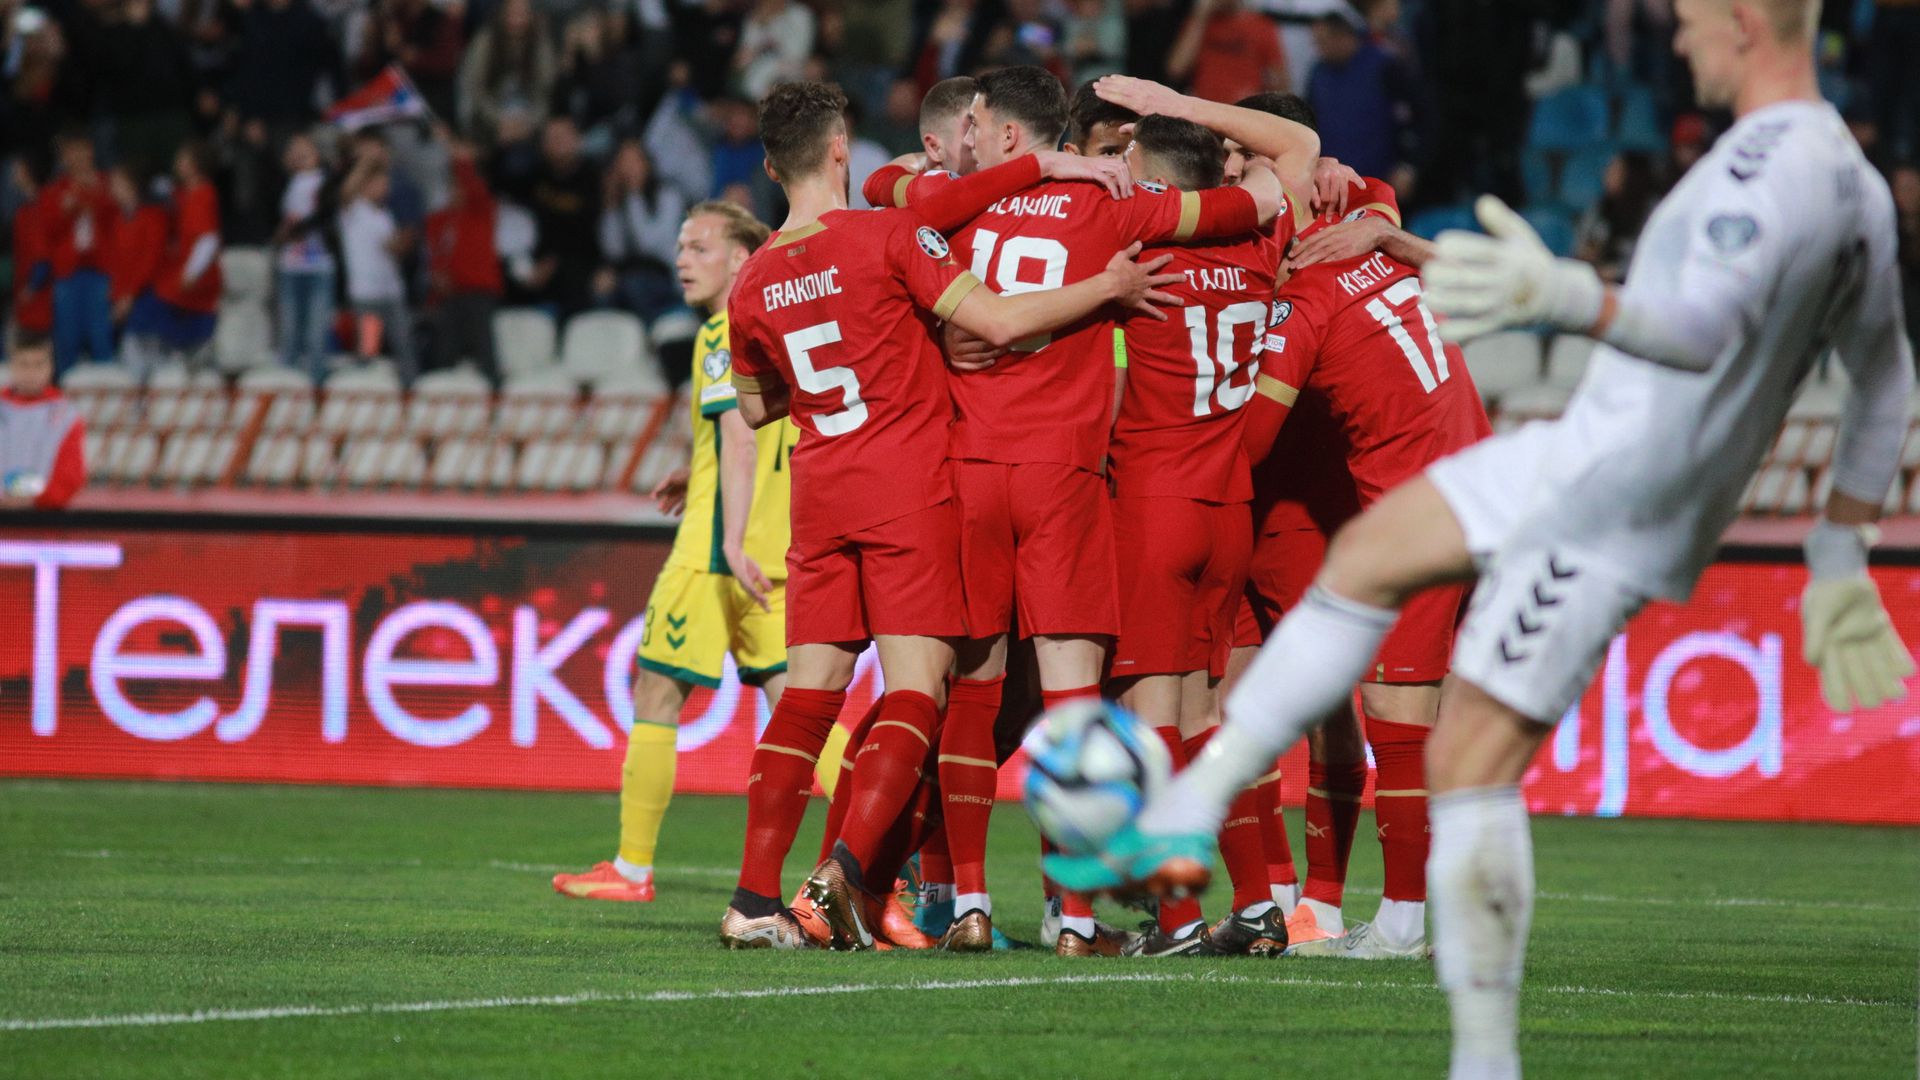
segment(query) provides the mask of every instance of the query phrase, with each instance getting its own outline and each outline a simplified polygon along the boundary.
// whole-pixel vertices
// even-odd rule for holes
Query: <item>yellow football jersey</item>
[[[720,488],[719,450],[722,438],[720,416],[738,406],[732,382],[727,315],[723,312],[713,316],[701,328],[696,339],[692,377],[693,436],[686,506],[668,562],[711,573],[729,572],[721,549],[724,537]],[[757,449],[753,503],[744,539],[745,552],[775,581],[786,578],[785,554],[790,541],[790,456],[798,438],[798,429],[788,418],[755,431]]]

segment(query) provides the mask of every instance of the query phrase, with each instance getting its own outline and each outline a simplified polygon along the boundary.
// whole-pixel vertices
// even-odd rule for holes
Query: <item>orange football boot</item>
[[[908,912],[896,893],[887,897],[877,919],[869,918],[879,926],[877,937],[897,948],[910,950],[931,949],[937,944],[935,940],[921,931],[915,926],[912,914]],[[876,905],[869,903],[870,911]]]
[[[802,931],[818,948],[830,948],[832,933],[830,925],[807,894],[803,884],[801,891],[796,894],[790,906],[790,913]]]
[[[651,875],[644,881],[636,883],[623,876],[610,861],[601,861],[585,873],[562,873],[554,875],[552,882],[555,891],[563,895],[575,898],[633,902],[652,902],[655,898],[655,889]]]

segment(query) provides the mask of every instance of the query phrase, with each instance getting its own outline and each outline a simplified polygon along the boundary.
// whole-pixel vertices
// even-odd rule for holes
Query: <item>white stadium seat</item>
[[[557,335],[553,319],[543,311],[529,308],[506,308],[495,312],[492,323],[495,348],[501,372],[505,375],[535,371],[553,366],[555,360]]]
[[[517,441],[544,435],[555,435],[571,429],[576,422],[579,393],[571,379],[555,368],[544,372],[528,373],[510,378],[500,397],[495,423],[497,433]]]
[[[1541,378],[1541,355],[1539,338],[1530,332],[1508,331],[1488,335],[1469,341],[1463,350],[1467,364],[1483,401],[1496,402],[1509,391],[1538,383]]]
[[[263,304],[271,294],[273,268],[271,252],[267,248],[244,246],[223,249],[219,257],[224,297],[229,301],[250,300]]]
[[[478,488],[501,489],[511,485],[514,477],[515,459],[513,448],[508,444],[489,439],[456,437],[442,442],[437,448],[426,478],[429,485],[438,489],[461,488]]]
[[[216,325],[213,341],[215,361],[220,370],[238,372],[276,362],[271,319],[265,308],[247,304],[230,304],[222,306]]]
[[[329,377],[325,385],[326,395],[314,426],[322,432],[341,434],[365,434],[390,432],[400,428],[403,416],[403,401],[398,376],[387,366],[376,363],[342,370]]]
[[[244,475],[246,482],[259,485],[280,486],[291,484],[297,475],[303,441],[297,436],[269,432],[260,436],[254,443]]]
[[[102,429],[134,419],[138,413],[139,399],[138,381],[128,369],[116,363],[83,363],[70,368],[59,385],[91,428]]]
[[[299,479],[311,488],[332,485],[338,472],[337,446],[332,436],[315,434],[302,440],[299,456]]]
[[[406,429],[417,435],[436,438],[457,435],[484,433],[488,426],[492,402],[492,392],[487,380],[476,371],[462,367],[428,373],[416,380],[407,412]]]

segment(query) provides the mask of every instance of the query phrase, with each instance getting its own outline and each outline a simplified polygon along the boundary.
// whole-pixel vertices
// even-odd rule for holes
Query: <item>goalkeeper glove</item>
[[[1850,527],[1823,520],[1806,537],[1804,549],[1811,577],[1802,595],[1804,660],[1819,671],[1824,699],[1834,712],[1846,713],[1858,708],[1870,709],[1905,696],[1904,680],[1916,671],[1912,657],[1894,629],[1876,587],[1866,571],[1866,552],[1877,532],[1871,526]]]
[[[1425,301],[1432,310],[1445,316],[1439,327],[1443,339],[1459,342],[1507,327],[1540,324],[1581,333],[1589,331],[1600,317],[1606,289],[1591,266],[1577,260],[1556,258],[1529,224],[1496,196],[1484,195],[1476,203],[1477,216],[1488,236],[1454,229],[1439,235],[1435,256],[1421,269]]]

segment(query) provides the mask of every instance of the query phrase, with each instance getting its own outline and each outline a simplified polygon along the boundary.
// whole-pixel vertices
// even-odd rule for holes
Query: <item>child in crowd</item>
[[[104,176],[98,171],[92,139],[84,132],[65,132],[56,141],[61,173],[46,188],[43,201],[52,286],[54,325],[53,355],[57,372],[64,373],[84,355],[96,362],[110,361],[114,354],[107,260],[114,243],[113,232],[118,213]]]
[[[121,361],[144,383],[148,373],[161,357],[159,351],[151,346],[159,323],[154,289],[167,253],[169,218],[165,204],[146,197],[146,185],[124,163],[109,172],[109,188],[116,205],[115,245],[108,255],[108,274],[113,320],[122,328]]]
[[[405,238],[400,235],[387,204],[391,182],[385,163],[365,157],[357,163],[343,185],[339,228],[345,263],[347,300],[354,318],[356,354],[364,361],[378,354],[382,335],[404,381],[410,382],[417,371],[400,257],[405,249]]]
[[[304,370],[317,381],[324,375],[329,330],[334,310],[335,259],[327,244],[326,231],[331,219],[326,174],[318,147],[311,137],[301,132],[288,139],[282,160],[289,178],[281,200],[281,222],[274,237],[277,244],[279,361],[284,365]]]

